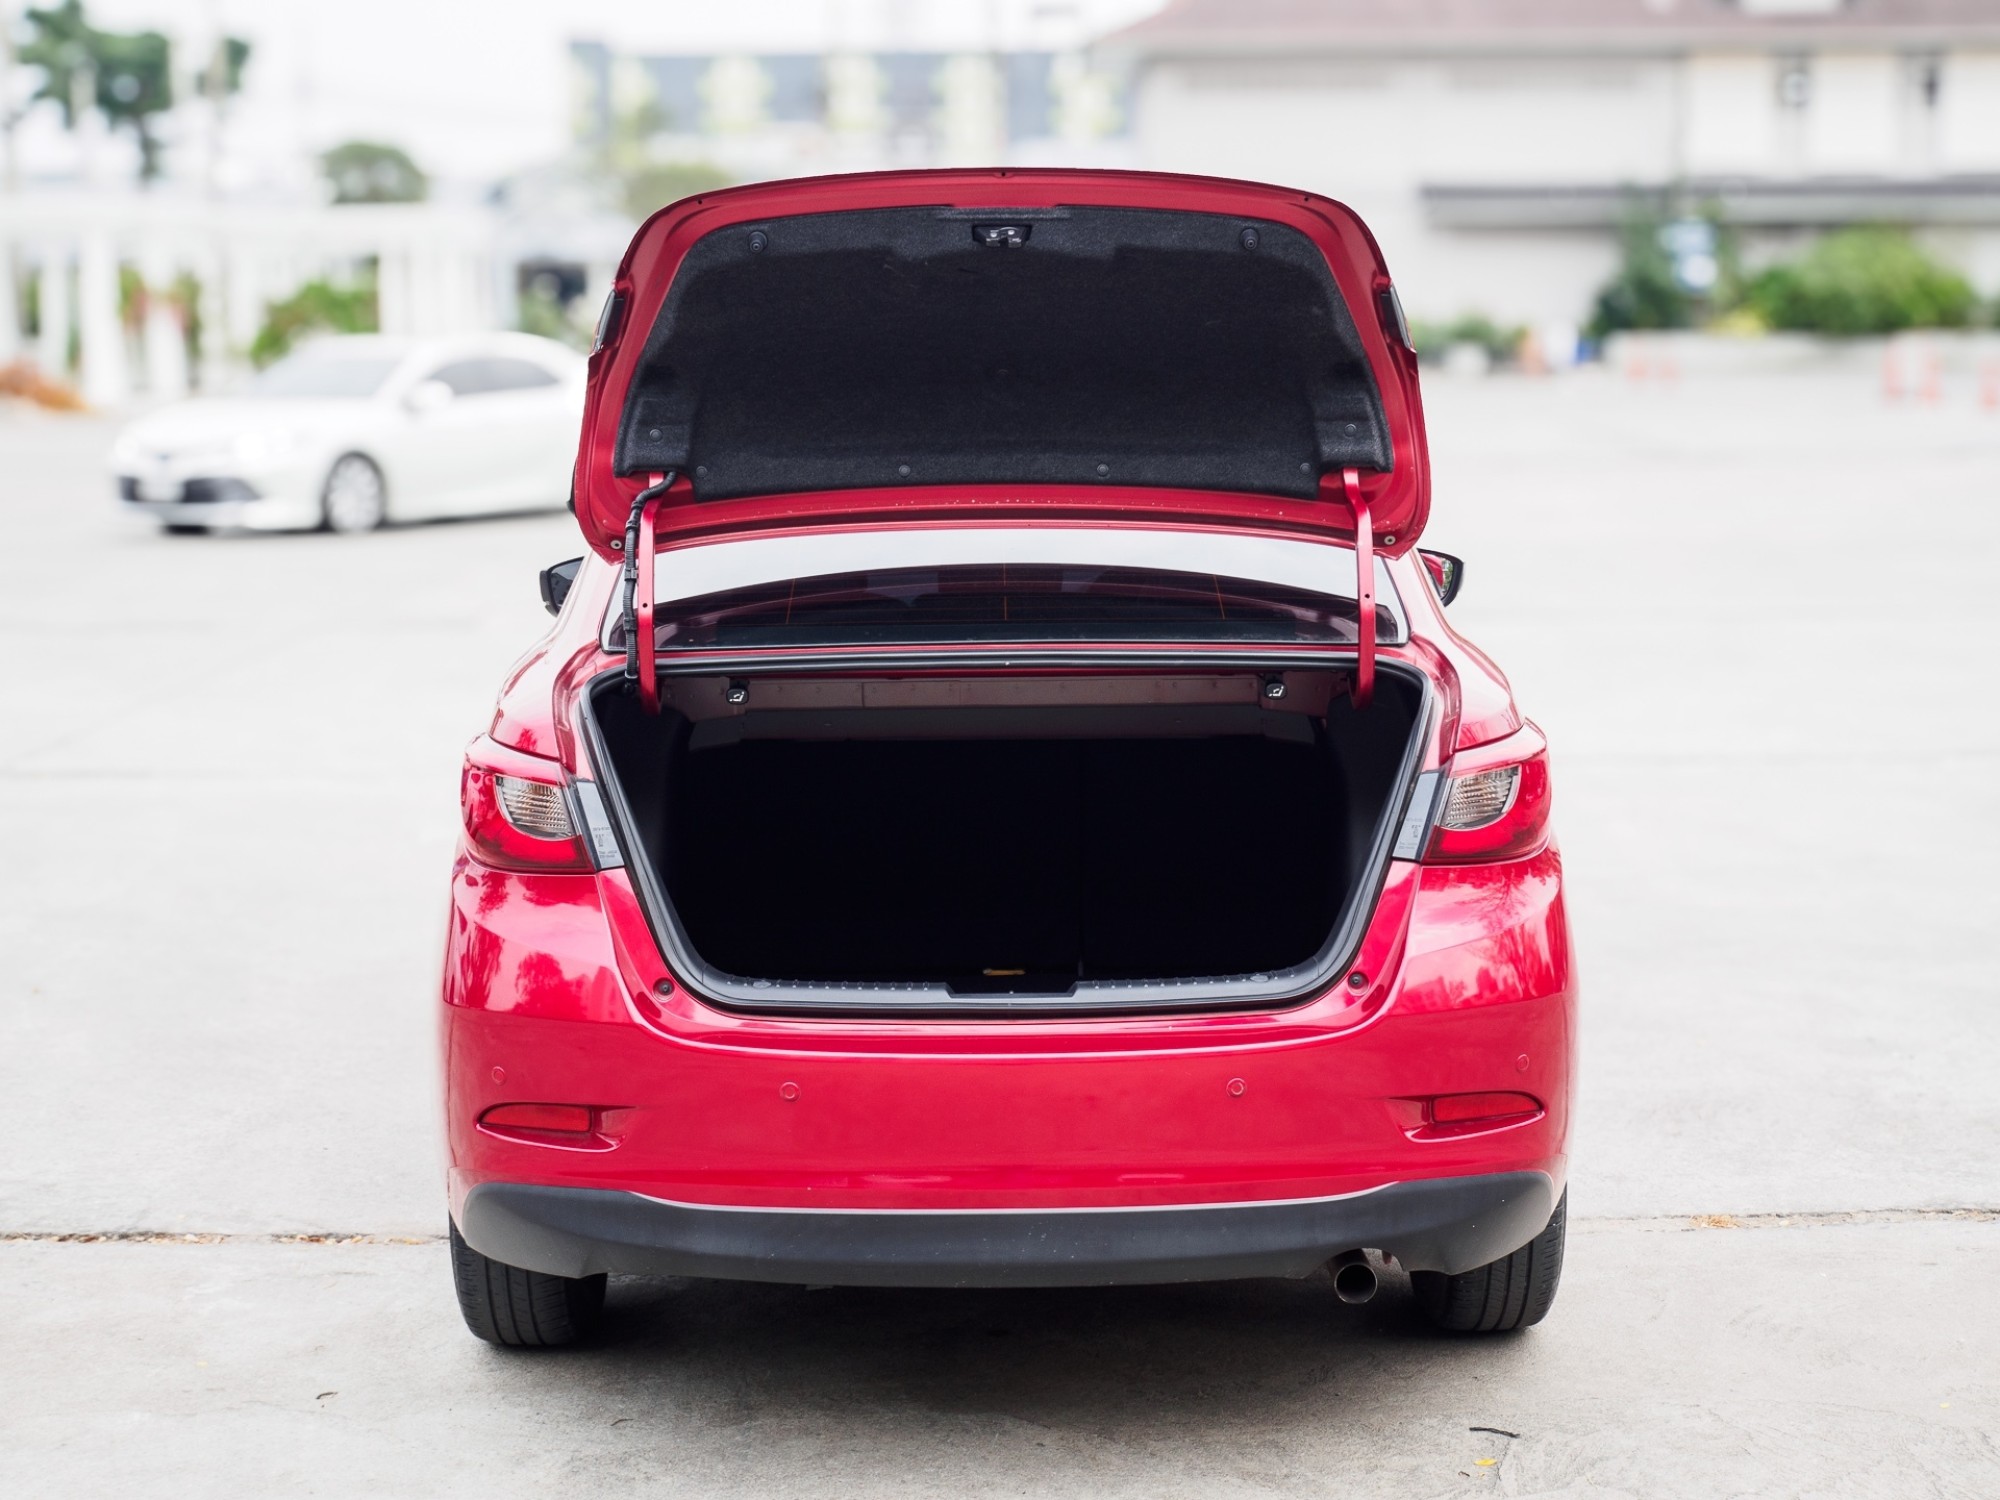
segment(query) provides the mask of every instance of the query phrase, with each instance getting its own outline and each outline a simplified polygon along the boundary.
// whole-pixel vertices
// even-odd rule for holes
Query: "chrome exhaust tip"
[[[1342,1302],[1351,1305],[1365,1304],[1375,1296],[1379,1285],[1375,1269],[1368,1263],[1362,1250],[1353,1250],[1336,1257],[1331,1263],[1331,1272],[1335,1293]]]

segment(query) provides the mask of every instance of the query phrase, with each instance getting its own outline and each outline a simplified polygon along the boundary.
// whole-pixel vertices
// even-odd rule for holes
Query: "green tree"
[[[80,111],[94,102],[96,87],[96,61],[92,31],[83,16],[80,0],[67,0],[52,9],[28,8],[25,19],[32,35],[17,51],[18,62],[42,69],[42,81],[30,98],[54,103],[62,113],[65,127],[74,131],[80,123]]]
[[[19,50],[20,61],[43,69],[43,79],[33,98],[57,103],[68,129],[76,129],[80,109],[94,104],[111,126],[131,129],[140,150],[140,177],[148,182],[161,175],[161,145],[155,133],[156,119],[173,106],[171,47],[165,35],[152,31],[118,33],[102,31],[89,25],[80,0],[64,0],[61,5],[48,9],[30,8],[25,14],[32,36]]]
[[[348,141],[321,155],[321,172],[332,187],[336,204],[418,202],[428,198],[429,179],[405,151],[393,145],[366,141]]]
[[[1621,262],[1617,273],[1599,290],[1588,330],[1595,339],[1616,331],[1685,328],[1694,322],[1694,301],[1675,278],[1673,260],[1661,241],[1662,218],[1650,210],[1634,208],[1623,223],[1621,237]]]
[[[250,43],[238,38],[225,36],[219,38],[210,60],[195,76],[196,91],[203,97],[218,101],[241,91],[243,74],[251,51]]]

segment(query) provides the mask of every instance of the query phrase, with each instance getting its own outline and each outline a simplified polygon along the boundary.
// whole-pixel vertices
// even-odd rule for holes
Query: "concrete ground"
[[[1420,1332],[1397,1285],[1364,1309],[1341,1308],[1323,1281],[1067,1293],[882,1293],[632,1281],[614,1285],[615,1333],[595,1349],[524,1358],[477,1345],[458,1324],[443,1256],[430,1017],[459,759],[509,661],[539,630],[534,568],[578,550],[567,516],[402,529],[368,538],[164,538],[109,513],[99,422],[0,415],[0,1266],[0,1494],[628,1494],[1983,1496],[2000,1492],[2000,988],[1988,965],[2000,902],[2000,711],[1992,692],[2000,619],[2000,413],[1884,405],[1865,378],[1693,379],[1661,388],[1593,374],[1555,382],[1431,382],[1438,490],[1429,541],[1469,559],[1460,625],[1497,655],[1552,740],[1587,1004],[1569,1266],[1550,1321],[1516,1338],[1463,1342]]]

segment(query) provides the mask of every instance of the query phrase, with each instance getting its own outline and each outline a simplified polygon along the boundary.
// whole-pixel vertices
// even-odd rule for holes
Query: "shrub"
[[[1977,298],[1967,279],[1931,258],[1903,232],[1885,227],[1862,227],[1839,231],[1824,238],[1797,261],[1770,267],[1751,280],[1747,303],[1773,328],[1841,335],[1879,334],[1914,328],[1966,326],[1976,313]]]
[[[351,287],[340,287],[323,278],[306,283],[290,297],[267,305],[265,321],[248,350],[252,363],[260,369],[283,356],[303,334],[319,331],[353,333],[377,331],[378,323],[376,289],[371,279]]]
[[[1456,344],[1467,343],[1480,346],[1496,364],[1515,358],[1525,332],[1521,327],[1502,327],[1484,314],[1468,313],[1448,323],[1414,321],[1411,326],[1412,341],[1420,360],[1430,363],[1442,359],[1447,349]]]

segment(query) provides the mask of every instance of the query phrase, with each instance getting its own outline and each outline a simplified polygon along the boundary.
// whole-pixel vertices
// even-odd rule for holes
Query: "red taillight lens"
[[[1546,740],[1532,724],[1492,744],[1459,752],[1452,761],[1425,858],[1434,863],[1491,862],[1519,858],[1539,852],[1547,843],[1551,793]]]
[[[591,866],[564,794],[564,773],[559,763],[513,751],[483,736],[468,751],[462,776],[461,798],[464,827],[473,853],[482,863],[498,868],[518,871],[589,870]]]
[[[1542,1105],[1534,1096],[1517,1092],[1484,1092],[1436,1096],[1428,1101],[1425,1113],[1427,1123],[1437,1125],[1478,1123],[1495,1124],[1541,1113]]]

